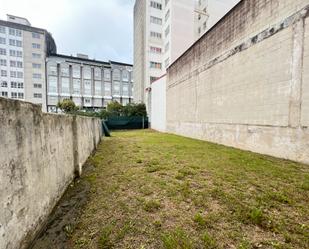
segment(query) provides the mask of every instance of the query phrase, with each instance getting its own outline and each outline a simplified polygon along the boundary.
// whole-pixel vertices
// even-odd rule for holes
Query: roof
[[[61,58],[74,60],[87,62],[92,63],[103,64],[108,65],[111,63],[107,62],[98,60],[82,58],[74,56],[65,55],[61,54],[52,54],[48,57],[59,57]]]
[[[24,24],[16,23],[8,21],[0,20],[0,25],[5,26],[12,28],[20,29],[23,30],[31,32],[37,32],[41,33],[45,34],[43,33],[48,33],[48,31],[44,29],[34,27],[25,25]]]
[[[133,64],[124,63],[113,61],[108,61],[112,64],[121,65],[125,66],[129,66],[133,67]]]

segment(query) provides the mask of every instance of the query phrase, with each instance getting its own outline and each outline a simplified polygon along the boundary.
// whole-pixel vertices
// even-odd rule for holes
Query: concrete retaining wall
[[[205,35],[187,51],[168,69],[167,80],[167,131],[186,136],[193,137],[240,148],[306,163],[309,163],[309,57],[309,9],[308,0],[287,0],[283,1],[275,0],[243,0],[227,15]]]
[[[151,89],[151,128],[161,132],[165,132],[166,130],[166,76],[165,76],[152,83]]]
[[[76,171],[80,171],[83,164],[99,142],[101,137],[101,123],[98,119],[49,114],[42,113],[40,106],[28,103],[0,98],[0,224],[0,249],[24,249],[31,242],[58,201],[74,177]]]

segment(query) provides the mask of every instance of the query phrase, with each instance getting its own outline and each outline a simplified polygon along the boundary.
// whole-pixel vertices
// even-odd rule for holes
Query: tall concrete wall
[[[309,163],[309,17],[309,5],[308,0],[287,0],[283,1],[275,0],[243,0],[226,16],[187,51],[169,68],[167,78],[167,131],[174,133],[248,150],[303,162]]]
[[[0,98],[0,205],[0,249],[23,249],[29,244],[41,228],[44,222],[74,177],[76,171],[80,171],[83,164],[99,142],[101,137],[101,123],[98,119],[49,114],[42,113],[40,106],[28,103]]]
[[[156,130],[158,131],[165,132],[166,130],[166,76],[164,76],[152,83],[151,89],[151,128]]]

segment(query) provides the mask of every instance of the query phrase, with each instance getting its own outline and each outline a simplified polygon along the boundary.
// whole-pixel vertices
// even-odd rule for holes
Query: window
[[[80,95],[81,81],[80,79],[73,79],[73,94],[75,94]]]
[[[165,15],[165,22],[169,19],[170,15],[170,10],[168,10]]]
[[[127,84],[123,84],[122,89],[122,95],[124,96],[128,96],[129,94],[129,85]]]
[[[206,21],[203,23],[203,27],[205,31],[207,27],[207,22]]]
[[[67,94],[71,93],[70,92],[70,79],[68,78],[63,78],[62,76],[61,83],[61,92]]]
[[[155,16],[150,16],[150,22],[155,24],[162,25],[162,19],[161,18],[153,17]]]
[[[0,48],[0,55],[6,55],[6,49]]]
[[[10,50],[10,56],[12,57],[16,57],[16,51],[14,50]]]
[[[162,53],[162,49],[158,47],[155,47],[151,46],[150,49],[151,52],[154,53],[161,54]]]
[[[0,44],[6,44],[6,38],[0,37]]]
[[[2,93],[1,91],[1,96],[4,97],[8,98],[6,97],[8,97],[8,92],[3,91]]]
[[[1,76],[3,77],[7,77],[7,71],[5,70],[1,70]]]
[[[113,80],[120,80],[120,70],[119,69],[115,69],[113,72]]]
[[[38,73],[34,73],[33,75],[33,79],[41,79],[42,77],[42,75]]]
[[[111,96],[111,83],[106,83],[105,81],[104,86],[104,95],[107,96]]]
[[[14,31],[16,32],[16,36],[21,37],[22,36],[22,32],[23,31],[19,30]]]
[[[10,67],[16,67],[16,61],[10,61]]]
[[[24,93],[19,92],[18,95],[18,99],[24,99]]]
[[[9,30],[9,34],[15,36],[15,29],[10,28]]]
[[[16,51],[16,57],[22,57],[22,51]]]
[[[101,78],[101,68],[96,68],[94,69],[94,73],[95,79],[96,79],[100,80]]]
[[[86,79],[91,79],[91,68],[89,67],[84,67],[83,73],[84,72],[83,78]]]
[[[36,49],[40,49],[41,47],[41,45],[36,43],[32,43],[32,48]]]
[[[18,95],[17,92],[11,92],[11,98],[13,99],[17,99]]]
[[[3,66],[7,66],[7,60],[4,59],[0,59],[0,65]]]
[[[162,4],[158,3],[154,1],[151,1],[150,4],[150,6],[157,9],[162,10]]]
[[[7,81],[2,81],[1,83],[1,87],[8,87]]]
[[[48,92],[53,93],[57,93],[57,88],[58,90],[57,84],[58,86],[57,77],[55,76],[49,76],[48,81]]]
[[[160,68],[162,68],[162,64],[157,62],[152,62],[151,60],[150,64],[150,68],[162,69]]]
[[[22,42],[18,40],[16,40],[16,46],[18,47],[22,47]]]
[[[170,26],[168,26],[165,30],[165,37],[167,37],[170,32]]]
[[[104,69],[104,80],[109,81],[111,80],[111,71],[107,69]]]
[[[23,63],[19,61],[17,61],[16,64],[18,68],[22,68],[23,67]]]
[[[14,39],[9,39],[9,45],[14,46],[15,46],[16,43]]]
[[[73,77],[76,78],[80,78],[81,77],[81,73],[80,66],[73,65],[72,69],[73,73]]]
[[[116,81],[118,82],[114,82],[113,85],[113,95],[120,95],[120,82]]]
[[[41,68],[41,64],[36,63],[32,63],[32,67],[36,69],[40,69]]]
[[[13,78],[17,78],[17,72],[15,71],[10,71],[10,77]]]
[[[124,81],[128,81],[129,79],[129,72],[127,70],[123,70],[122,73],[122,80]]]
[[[18,82],[12,81],[11,84],[11,88],[15,88],[22,89],[24,88],[24,86],[23,82]]]
[[[23,72],[17,72],[17,78],[23,78]]]
[[[162,34],[160,33],[151,31],[150,34],[150,36],[154,38],[161,39],[162,38]]]
[[[17,82],[11,82],[11,88],[17,88]]]
[[[101,81],[95,81],[95,95],[99,95],[97,96],[102,95],[101,91],[102,91],[101,85]]]
[[[61,65],[61,76],[69,77],[70,73],[69,75],[69,66],[64,64],[65,65]]]
[[[41,89],[42,88],[42,84],[34,83],[33,86],[34,88]]]
[[[5,34],[6,32],[6,28],[4,26],[0,26],[0,33],[1,33]]]
[[[57,75],[57,66],[53,65],[49,65],[48,70],[48,74],[51,75]]]
[[[87,95],[91,95],[91,80],[84,80],[84,94]]]
[[[42,98],[42,93],[34,93],[33,96],[35,98]]]
[[[41,54],[36,53],[32,53],[32,58],[36,59],[40,59],[41,58]]]
[[[39,39],[40,39],[40,34],[38,33],[34,33],[33,31],[32,36],[32,38]]]

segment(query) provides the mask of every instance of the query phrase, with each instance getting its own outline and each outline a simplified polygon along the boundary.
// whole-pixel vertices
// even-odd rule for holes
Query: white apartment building
[[[7,21],[0,20],[0,96],[10,98],[24,100],[42,105],[43,111],[46,111],[45,63],[46,56],[51,53],[56,53],[56,45],[50,33],[43,29],[32,27],[30,23],[27,19],[11,15],[7,15]]]
[[[124,105],[132,102],[133,81],[132,70],[134,65],[111,61],[107,62],[89,59],[87,55],[78,54],[77,57],[55,54],[48,57],[46,62],[47,68],[47,108],[48,112],[57,112],[57,103],[64,99],[72,99],[76,105],[84,109],[91,109],[93,110],[105,108],[110,101],[116,101]]]
[[[166,68],[194,42],[194,32],[195,0],[136,0],[134,8],[134,77],[135,81],[134,94],[134,100],[137,102],[145,102],[149,113],[150,104],[149,103],[150,99],[147,91],[150,87],[151,83],[165,74]]]
[[[197,0],[196,2],[195,15],[195,40],[197,40],[204,34],[212,27],[237,4],[241,0],[230,0],[226,1],[224,0]]]
[[[136,0],[134,8],[134,77],[135,81],[134,92],[134,100],[137,102],[144,102],[147,107],[148,113],[151,113],[150,106],[150,99],[151,83],[164,76],[168,67],[198,39],[227,13],[240,0],[231,0],[227,1],[219,0]]]

